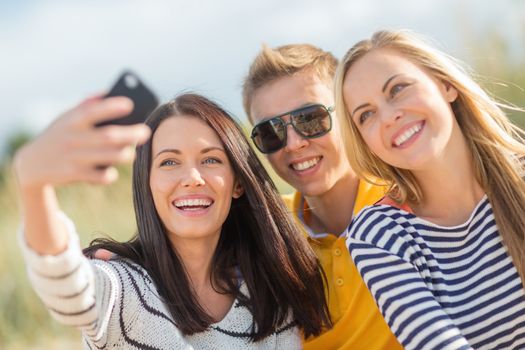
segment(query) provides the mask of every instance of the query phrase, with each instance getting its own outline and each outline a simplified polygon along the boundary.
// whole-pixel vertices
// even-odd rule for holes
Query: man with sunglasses
[[[283,197],[299,223],[322,264],[327,277],[327,294],[330,313],[335,326],[318,337],[305,340],[305,349],[350,349],[354,350],[393,349],[402,349],[383,318],[365,284],[361,278],[346,248],[344,233],[352,218],[363,206],[373,204],[384,195],[384,189],[359,180],[350,167],[345,154],[334,110],[333,83],[337,59],[331,54],[311,45],[288,45],[272,49],[264,46],[253,62],[243,85],[243,101],[245,110],[250,120],[254,125],[251,136],[256,146],[266,157],[278,175],[296,189],[295,193]]]

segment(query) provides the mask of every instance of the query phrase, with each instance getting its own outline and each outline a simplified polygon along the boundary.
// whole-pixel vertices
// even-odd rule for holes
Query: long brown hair
[[[146,122],[153,134],[164,119],[185,115],[202,119],[215,131],[223,143],[237,179],[245,189],[242,197],[233,200],[229,214],[222,228],[220,238],[213,258],[211,280],[212,284],[219,292],[234,295],[252,311],[255,323],[250,336],[254,342],[269,335],[292,313],[295,320],[306,336],[319,334],[323,328],[331,325],[323,288],[324,276],[317,258],[295,225],[273,183],[249,144],[240,127],[226,111],[208,99],[199,95],[186,93],[157,108]],[[96,249],[105,248],[144,267],[155,283],[176,324],[183,333],[188,334],[205,331],[213,321],[197,301],[182,261],[171,246],[155,208],[149,184],[149,180],[152,158],[151,140],[137,148],[137,155],[133,168],[133,196],[138,232],[129,242],[119,243],[104,239],[95,240],[85,253],[89,254]],[[248,299],[238,292],[237,279],[234,272],[235,268],[239,269],[249,291]]]
[[[405,30],[376,32],[371,39],[358,42],[345,55],[336,74],[336,106],[342,127],[347,154],[351,166],[359,175],[371,180],[375,177],[386,180],[391,186],[392,197],[401,203],[408,199],[417,202],[421,200],[421,190],[415,178],[410,171],[393,167],[382,161],[368,149],[355,124],[350,117],[344,101],[343,90],[345,75],[353,64],[370,51],[382,48],[394,50],[421,67],[427,69],[434,77],[453,86],[458,92],[458,98],[451,104],[455,116],[468,145],[473,161],[476,179],[484,190],[491,204],[499,231],[524,285],[525,277],[525,188],[523,161],[525,155],[524,132],[509,121],[502,108],[518,109],[501,104],[487,94],[470,76],[455,59],[438,50],[414,33]]]

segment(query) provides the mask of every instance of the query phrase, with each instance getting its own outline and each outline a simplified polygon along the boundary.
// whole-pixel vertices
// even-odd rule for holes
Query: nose
[[[402,110],[393,106],[385,106],[382,111],[381,114],[381,119],[385,126],[389,127],[390,126],[395,124],[399,120],[403,117],[403,113]]]
[[[293,152],[299,150],[308,146],[309,142],[307,139],[298,134],[291,124],[290,124],[286,126],[286,134],[287,132],[286,139],[287,137],[286,143],[285,150],[289,152]]]
[[[200,172],[197,168],[193,167],[192,167],[188,169],[181,182],[182,187],[198,187],[202,186],[206,183],[205,182]]]

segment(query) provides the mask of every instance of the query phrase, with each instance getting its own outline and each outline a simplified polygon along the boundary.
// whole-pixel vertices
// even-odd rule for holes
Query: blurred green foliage
[[[472,55],[468,60],[479,75],[478,80],[481,85],[501,102],[525,109],[525,44],[525,24],[521,36],[523,38],[521,47],[514,46],[497,31],[490,31],[486,32],[482,39],[477,41],[473,39],[468,41],[475,42],[472,46]],[[507,115],[518,125],[525,131],[525,113],[517,111],[507,110]]]

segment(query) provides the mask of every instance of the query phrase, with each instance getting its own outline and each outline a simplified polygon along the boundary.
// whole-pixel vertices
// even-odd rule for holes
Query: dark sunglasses
[[[251,137],[256,147],[263,153],[267,154],[275,152],[284,147],[287,142],[287,125],[291,125],[300,136],[307,139],[321,137],[330,131],[332,126],[331,112],[335,109],[319,104],[313,104],[290,111],[260,122],[253,127]],[[290,122],[284,122],[283,117],[290,115]]]

